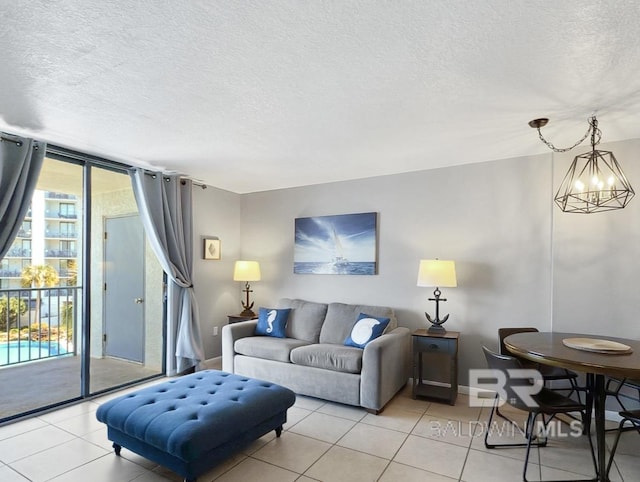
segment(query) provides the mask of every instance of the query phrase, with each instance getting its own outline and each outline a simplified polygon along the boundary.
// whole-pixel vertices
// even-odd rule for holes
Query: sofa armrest
[[[234,373],[234,359],[235,351],[234,349],[235,341],[241,338],[252,336],[254,335],[258,320],[250,320],[226,325],[222,326],[222,370],[230,373]]]
[[[408,381],[410,372],[411,342],[410,330],[405,327],[399,327],[383,335],[367,344],[364,349],[362,364],[360,396],[362,406],[377,413],[382,410],[384,406]]]

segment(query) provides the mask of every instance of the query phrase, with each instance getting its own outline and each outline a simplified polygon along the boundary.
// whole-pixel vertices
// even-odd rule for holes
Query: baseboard
[[[220,370],[222,365],[222,356],[207,359],[202,362],[201,363],[200,369],[216,369]]]

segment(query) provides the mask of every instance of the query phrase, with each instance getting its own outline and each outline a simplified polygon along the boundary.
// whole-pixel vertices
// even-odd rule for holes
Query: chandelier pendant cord
[[[597,127],[597,120],[595,116],[592,116],[589,120],[589,126],[583,137],[576,142],[572,146],[565,148],[559,148],[555,147],[552,143],[544,138],[541,131],[541,127],[544,125],[537,125],[537,129],[540,140],[549,147],[552,151],[557,152],[566,152],[571,150],[581,144],[589,135],[591,132],[591,142],[593,150],[600,141],[602,136],[601,130]]]

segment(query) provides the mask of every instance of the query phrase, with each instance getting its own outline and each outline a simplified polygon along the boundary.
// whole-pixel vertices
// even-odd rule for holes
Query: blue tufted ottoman
[[[272,383],[215,370],[206,370],[136,391],[106,402],[99,407],[96,414],[98,420],[105,423],[108,428],[108,435],[118,456],[123,447],[170,469],[184,477],[185,481],[195,481],[197,477],[248,443],[273,430],[280,436],[288,408],[295,403],[295,394],[289,389]]]

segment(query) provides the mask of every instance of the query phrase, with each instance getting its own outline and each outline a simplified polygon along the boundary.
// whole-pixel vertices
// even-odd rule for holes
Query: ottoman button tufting
[[[123,447],[170,469],[183,476],[185,481],[195,482],[198,476],[237,453],[239,444],[251,443],[274,429],[280,437],[288,408],[295,403],[295,394],[287,388],[274,384],[214,370],[188,375],[109,400],[101,405],[96,413],[98,420],[106,424],[108,437],[112,442],[117,456]]]

